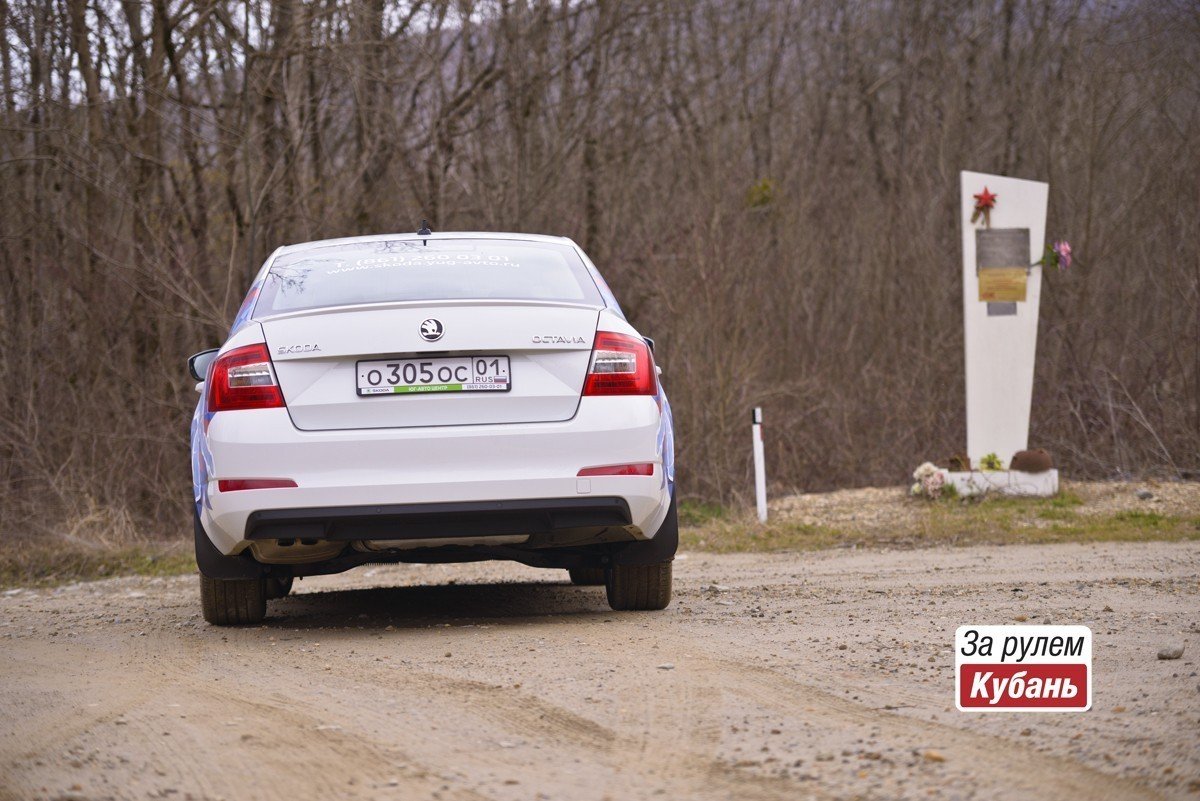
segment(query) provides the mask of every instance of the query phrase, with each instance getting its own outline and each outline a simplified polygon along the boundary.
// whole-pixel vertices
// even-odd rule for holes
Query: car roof
[[[435,240],[472,239],[489,240],[530,241],[575,245],[571,238],[539,234],[503,232],[476,232],[438,232],[421,236],[412,232],[404,233],[382,234],[320,240],[291,244],[279,248],[275,255],[289,254],[306,250],[333,246],[363,244],[385,241],[412,240],[422,239]]]

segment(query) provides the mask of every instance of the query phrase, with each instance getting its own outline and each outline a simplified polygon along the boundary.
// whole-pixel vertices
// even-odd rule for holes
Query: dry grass
[[[90,580],[123,575],[179,575],[194,571],[195,563],[191,543],[175,542],[111,548],[62,547],[49,543],[17,548],[7,545],[0,547],[0,587],[21,586],[50,586],[84,580]]]
[[[91,502],[69,517],[62,530],[32,530],[0,536],[0,586],[47,586],[75,581],[130,574],[151,575],[170,575],[188,572],[195,569],[191,542],[183,537],[153,538],[139,528],[130,514],[121,507],[107,507]]]
[[[820,549],[834,547],[897,547],[908,548],[955,545],[1119,541],[1161,541],[1200,539],[1200,483],[1170,483],[1136,484],[1089,482],[1067,484],[1056,498],[1032,499],[991,497],[980,500],[947,500],[932,502],[908,497],[903,488],[873,488],[794,496],[773,503],[771,519],[764,526],[747,513],[733,513],[711,505],[687,505],[682,514],[681,547],[692,549],[725,552]],[[1137,489],[1147,489],[1155,496],[1145,500],[1137,498]]]
[[[986,498],[978,501],[950,500],[931,502],[908,497],[903,488],[870,488],[789,496],[773,502],[770,522],[761,526],[749,512],[710,504],[685,502],[681,507],[681,548],[722,553],[809,550],[844,547],[914,548],[950,545],[1125,541],[1167,541],[1200,539],[1200,483],[1169,482],[1140,484],[1083,482],[1066,484],[1058,497],[1046,499]],[[191,543],[183,538],[156,541],[140,535],[123,514],[96,509],[78,518],[65,534],[0,539],[0,586],[44,586],[125,574],[172,575],[195,570]],[[1136,496],[1137,489],[1148,489],[1154,497],[1145,501]]]

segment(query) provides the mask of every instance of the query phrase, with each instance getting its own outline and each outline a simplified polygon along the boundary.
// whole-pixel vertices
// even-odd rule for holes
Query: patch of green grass
[[[729,511],[720,504],[684,499],[678,502],[678,515],[681,526],[700,526],[718,520],[724,519],[729,515]]]
[[[1158,513],[1138,510],[1125,510],[1117,513],[1113,516],[1114,520],[1129,524],[1138,527],[1158,528],[1170,519]]]
[[[988,494],[965,498],[955,503],[947,504],[952,508],[966,507],[996,511],[1007,510],[1024,511],[1042,509],[1072,509],[1083,505],[1083,501],[1079,496],[1068,492],[1053,497],[1043,498],[1016,497]]]
[[[1036,516],[1040,519],[1055,521],[1072,521],[1078,519],[1078,515],[1073,511],[1068,509],[1050,507],[1037,510]]]
[[[186,574],[195,571],[194,555],[189,543],[153,543],[115,548],[73,546],[63,543],[52,545],[48,543],[37,544],[23,541],[5,544],[0,550],[0,587],[41,587],[124,575],[167,576]]]
[[[1143,519],[1139,513],[1117,513],[1110,516],[1097,516],[1081,517],[1072,523],[1057,523],[1050,527],[1027,536],[1024,541],[1035,542],[1138,542],[1200,540],[1200,518],[1180,518],[1149,513],[1149,519]]]
[[[725,518],[682,527],[681,536],[682,548],[723,553],[791,550],[802,551],[847,546],[912,548],[940,545],[1015,544],[1105,542],[1179,541],[1200,539],[1200,518],[1171,516],[1142,511],[1123,511],[1110,514],[1080,514],[1076,510],[1083,503],[1076,497],[1046,499],[992,498],[923,504],[916,518],[897,515],[895,524],[857,529],[843,529],[807,524],[776,517],[764,525],[748,514],[729,513]]]
[[[1031,543],[1175,540],[1200,539],[1200,527],[1194,519],[1141,511],[1120,511],[1108,514],[1081,514],[1083,501],[1075,494],[1067,493],[1057,497],[1044,499],[996,497],[986,498],[979,502],[930,510],[928,532],[936,539],[950,538],[956,543]]]
[[[1068,508],[1082,506],[1084,503],[1083,499],[1076,493],[1068,491],[1062,491],[1057,495],[1047,499],[1028,499],[1034,501],[1041,500],[1053,508]]]
[[[786,520],[771,521],[762,525],[752,516],[730,515],[722,519],[710,521],[702,525],[686,526],[681,523],[680,546],[682,550],[699,550],[719,553],[780,551],[785,550],[816,550],[837,547],[853,540],[846,534],[834,529]]]

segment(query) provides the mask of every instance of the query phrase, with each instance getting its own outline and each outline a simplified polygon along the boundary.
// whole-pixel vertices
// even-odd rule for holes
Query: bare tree
[[[963,427],[956,177],[960,168],[1002,172],[1051,182],[1050,231],[1076,244],[1078,267],[1046,276],[1031,436],[1075,476],[1186,472],[1200,465],[1200,13],[1184,0],[1108,5],[1082,0],[846,4],[835,0],[554,0],[154,1],[0,0],[1,186],[0,370],[0,532],[85,532],[84,520],[149,534],[178,534],[188,495],[185,418],[194,399],[181,359],[220,340],[254,270],[278,243],[410,227],[427,217],[439,228],[531,230],[575,236],[600,262],[633,320],[655,338],[677,418],[681,486],[685,495],[734,500],[749,486],[745,410],[761,403],[771,411],[770,474],[784,486],[810,489],[901,480],[914,463],[961,451]]]

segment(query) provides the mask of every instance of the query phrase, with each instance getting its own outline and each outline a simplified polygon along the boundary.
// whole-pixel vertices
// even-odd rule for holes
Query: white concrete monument
[[[966,386],[967,453],[975,470],[968,474],[948,474],[947,479],[969,495],[972,484],[981,490],[1040,495],[1057,492],[1057,471],[1037,474],[979,471],[985,456],[995,454],[1006,468],[1015,453],[1028,447],[1042,269],[1039,263],[1044,251],[1048,188],[1046,183],[965,171],[961,173],[961,205]]]

